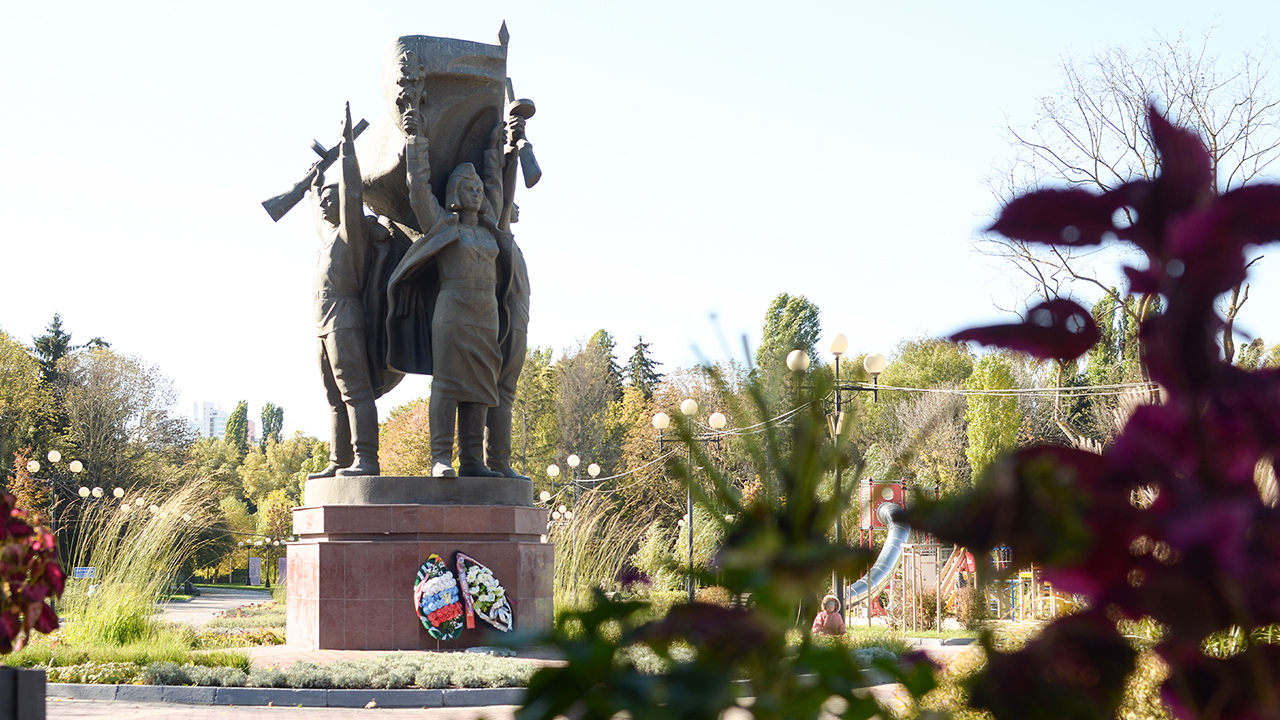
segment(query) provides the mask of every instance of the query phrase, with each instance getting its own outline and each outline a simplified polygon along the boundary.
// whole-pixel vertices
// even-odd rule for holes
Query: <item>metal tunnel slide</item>
[[[877,596],[890,579],[902,556],[902,546],[910,532],[910,527],[895,520],[895,515],[903,509],[898,504],[886,502],[880,505],[876,510],[879,520],[889,526],[887,538],[874,564],[863,578],[849,586],[847,590],[846,608],[865,603],[872,597]]]

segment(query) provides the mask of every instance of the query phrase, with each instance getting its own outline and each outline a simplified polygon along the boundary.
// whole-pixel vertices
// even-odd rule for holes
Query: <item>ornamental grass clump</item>
[[[78,581],[69,586],[61,610],[70,621],[65,633],[66,641],[74,645],[110,644],[123,645],[157,636],[156,608],[170,582],[185,560],[200,548],[200,531],[213,519],[215,490],[209,482],[195,481],[167,490],[148,488],[145,493],[127,493],[120,505],[109,502],[98,503],[86,510],[80,525],[81,541],[74,565],[96,567],[97,578],[92,581]]]
[[[556,613],[578,607],[588,601],[594,588],[610,588],[627,561],[631,551],[644,535],[645,527],[633,519],[615,511],[615,507],[606,496],[595,493],[584,493],[574,507],[574,515],[571,520],[552,523],[547,540],[555,545],[554,592]]]

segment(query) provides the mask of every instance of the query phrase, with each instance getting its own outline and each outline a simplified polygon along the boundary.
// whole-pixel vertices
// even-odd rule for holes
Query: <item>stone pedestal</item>
[[[436,649],[437,644],[416,616],[412,591],[418,567],[434,552],[452,564],[455,552],[461,551],[489,567],[508,593],[516,632],[547,629],[553,621],[553,546],[540,540],[546,530],[547,510],[532,506],[532,486],[526,481],[496,482],[488,479],[376,478],[308,480],[304,506],[294,509],[294,531],[301,539],[288,545],[288,585],[287,640],[289,645],[309,649]],[[442,648],[460,648],[491,643],[496,632],[477,618],[475,629],[466,629],[457,640],[438,644]],[[415,502],[426,497],[434,502]]]

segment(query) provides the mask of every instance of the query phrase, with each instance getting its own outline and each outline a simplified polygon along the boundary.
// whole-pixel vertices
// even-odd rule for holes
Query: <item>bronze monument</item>
[[[340,145],[331,151],[312,143],[321,158],[298,187],[263,204],[276,220],[301,198],[300,186],[311,188],[322,242],[315,297],[322,377],[333,410],[331,464],[313,478],[379,475],[375,400],[407,373],[432,375],[430,411],[432,476],[524,478],[510,467],[512,403],[525,356],[529,306],[529,281],[525,261],[509,229],[519,215],[513,201],[518,167],[528,188],[541,174],[525,134],[525,121],[535,113],[532,101],[515,98],[505,69],[507,34],[504,22],[499,46],[428,36],[403,36],[391,42],[384,63],[384,92],[390,114],[372,130],[373,152],[361,177],[352,142],[366,124],[352,125],[348,108]],[[340,183],[323,186],[324,168],[336,159],[341,161]],[[452,466],[456,430],[460,471]],[[364,217],[363,204],[378,216]]]

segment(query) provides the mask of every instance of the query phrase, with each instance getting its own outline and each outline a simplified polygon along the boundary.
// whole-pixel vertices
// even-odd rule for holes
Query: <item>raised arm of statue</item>
[[[323,205],[324,171],[320,167],[320,160],[312,168],[312,178],[310,186],[310,198],[313,220],[318,233],[322,235],[332,231],[332,226],[326,219]]]
[[[509,115],[502,133],[506,142],[503,147],[503,170],[501,184],[502,193],[500,202],[494,206],[498,215],[496,225],[502,231],[509,232],[513,211],[516,176],[518,165],[518,143],[524,136],[525,118],[515,115]]]
[[[346,107],[342,130],[342,138],[339,155],[341,166],[338,191],[340,235],[351,249],[353,263],[357,269],[365,269],[368,250],[362,195],[363,185],[355,151],[351,116],[348,102]]]
[[[429,234],[432,228],[444,211],[433,194],[430,181],[431,175],[428,138],[415,132],[406,136],[405,151],[406,171],[410,205],[417,219],[422,233]]]
[[[492,222],[496,225],[502,215],[504,195],[503,175],[505,158],[503,153],[506,135],[505,123],[499,123],[491,133],[489,148],[484,153],[484,161],[481,176],[484,187],[486,206],[484,213],[489,214]]]

